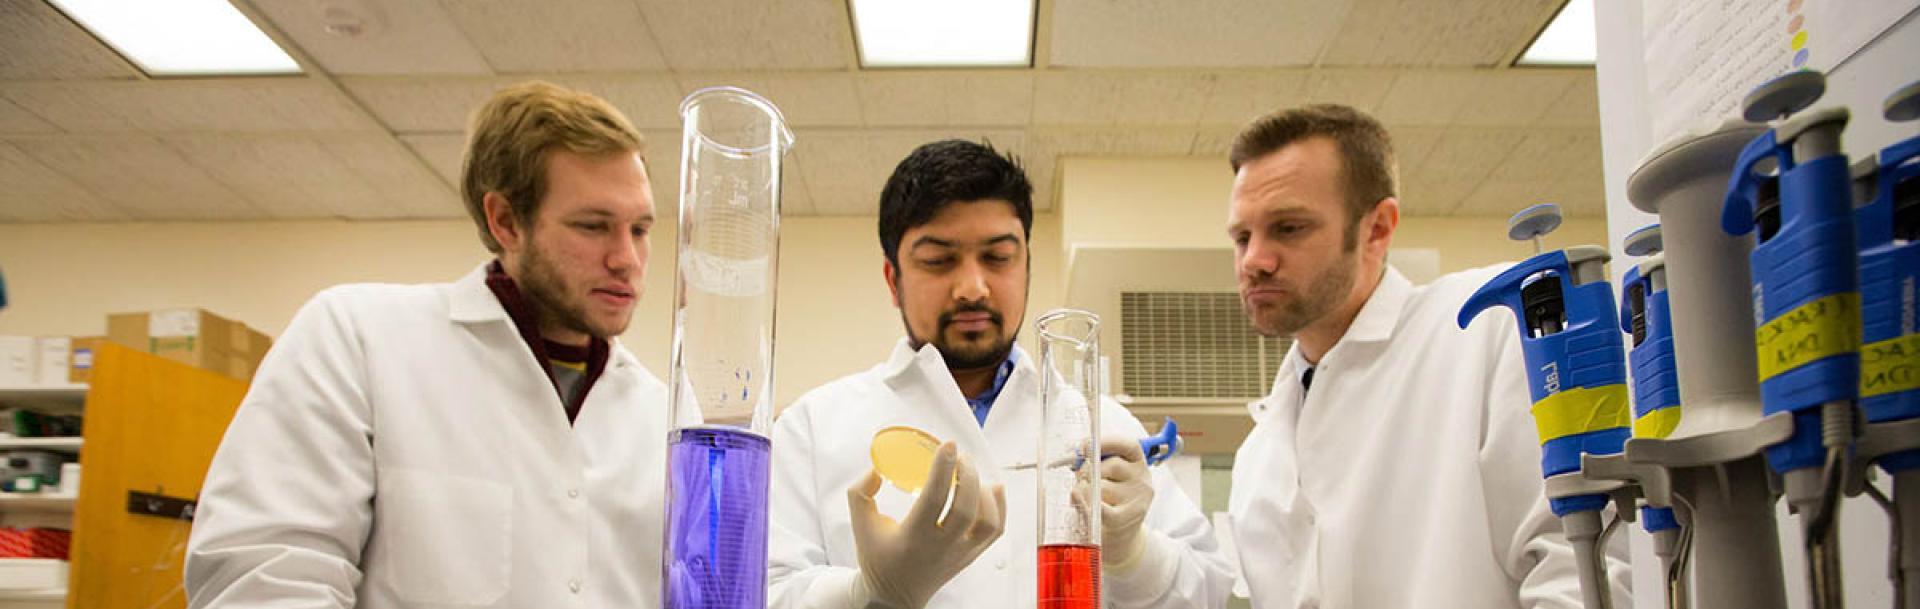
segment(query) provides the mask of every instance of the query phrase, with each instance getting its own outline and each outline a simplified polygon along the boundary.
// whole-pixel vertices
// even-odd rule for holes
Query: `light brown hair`
[[[597,157],[623,153],[645,153],[643,138],[623,114],[605,100],[591,94],[539,81],[529,81],[502,89],[472,115],[462,171],[461,187],[464,204],[478,227],[481,239],[491,253],[499,253],[503,250],[489,230],[483,202],[487,192],[498,192],[508,201],[517,224],[529,228],[547,189],[547,158],[556,147],[581,155]]]
[[[1233,143],[1230,155],[1230,164],[1236,173],[1244,165],[1300,141],[1314,137],[1326,137],[1337,143],[1341,158],[1340,168],[1346,197],[1346,220],[1350,231],[1382,199],[1397,196],[1397,166],[1389,133],[1376,119],[1352,107],[1335,104],[1315,104],[1273,112],[1258,119],[1242,130]]]

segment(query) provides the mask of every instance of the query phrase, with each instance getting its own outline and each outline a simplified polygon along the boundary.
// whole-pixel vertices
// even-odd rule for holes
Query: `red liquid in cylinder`
[[[1038,609],[1100,609],[1100,549],[1097,545],[1041,545],[1038,550]]]

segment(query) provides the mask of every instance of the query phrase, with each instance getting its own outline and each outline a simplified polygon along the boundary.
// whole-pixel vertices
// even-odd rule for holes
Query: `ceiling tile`
[[[172,149],[150,137],[136,135],[57,138],[38,141],[25,152],[137,220],[259,219],[266,216],[202,170],[188,162]]]
[[[765,97],[777,106],[789,125],[799,127],[852,127],[861,125],[861,106],[853,75],[846,73],[696,73],[683,75],[679,78],[683,95],[688,95],[702,88],[714,86],[732,86],[745,89]],[[671,124],[679,126],[677,114]]]
[[[1576,72],[1570,84],[1539,118],[1536,124],[1545,127],[1597,127],[1600,123],[1597,102],[1597,85],[1593,69]]]
[[[1033,125],[1195,125],[1216,78],[1214,74],[1186,72],[1085,72],[1052,71],[1040,73],[1036,85]]]
[[[1479,126],[1529,126],[1537,123],[1577,80],[1576,73],[1571,71],[1527,70],[1482,70],[1471,101],[1460,108],[1453,119],[1455,124]]]
[[[485,59],[438,3],[427,1],[384,2],[375,0],[251,0],[258,9],[328,73],[339,75],[482,75],[490,72]],[[326,27],[335,22],[356,24],[362,31],[354,36],[329,33]]]
[[[1434,2],[1427,0],[1355,0],[1340,30],[1320,58],[1320,66],[1426,66],[1493,67],[1532,38],[1559,8],[1561,0],[1476,0],[1472,2]]]
[[[1117,3],[1107,0],[1058,0],[1052,7],[1052,33],[1048,65],[1061,67],[1273,67],[1311,65],[1345,17],[1347,1],[1289,0],[1253,3],[1236,0],[1152,0]]]
[[[0,190],[0,222],[100,221],[126,219],[126,215],[88,191],[72,180],[51,169],[21,150],[38,146],[36,139],[10,142],[0,142],[0,183],[7,186]]]
[[[448,184],[457,185],[461,183],[461,174],[465,151],[465,136],[457,134],[404,134],[397,137],[410,148],[422,159]]]
[[[1213,87],[1201,113],[1201,124],[1243,126],[1264,115],[1280,109],[1298,105],[1305,100],[1310,71],[1305,70],[1266,72],[1225,72],[1215,75]]]
[[[57,10],[41,0],[0,0],[0,80],[117,79],[135,79],[140,74],[113,51]]]
[[[633,0],[551,0],[533,3],[520,0],[459,0],[440,3],[497,73],[655,71],[665,69],[659,48]]]
[[[1590,176],[1596,178],[1602,174],[1599,133],[1582,130],[1529,130],[1525,137],[1514,150],[1492,174],[1492,179],[1508,181],[1546,181],[1570,179]]]
[[[1348,69],[1322,69],[1312,70],[1305,86],[1306,98],[1302,103],[1331,103],[1351,106],[1366,112],[1376,112],[1393,85],[1398,72],[1390,70]]]
[[[683,97],[675,80],[670,75],[650,76],[591,77],[583,76],[558,76],[551,79],[554,83],[588,92],[606,99],[622,112],[639,129],[669,128],[677,130],[680,125],[679,106]]]
[[[1438,146],[1445,132],[1445,128],[1409,126],[1387,125],[1400,175],[1405,176],[1421,170],[1428,158]]]
[[[1420,165],[1417,173],[1420,178],[1443,182],[1476,182],[1485,178],[1501,165],[1517,146],[1524,140],[1526,131],[1517,130],[1454,128],[1446,131]]]
[[[1462,108],[1477,101],[1482,79],[1480,74],[1464,70],[1407,70],[1400,73],[1375,115],[1381,120],[1390,124],[1443,126],[1450,124]]]
[[[676,71],[707,70],[835,69],[847,68],[853,54],[851,26],[843,3],[823,1],[791,2],[765,2],[761,0],[704,0],[696,3],[679,0],[640,0],[639,5],[651,32],[656,35],[668,67]]]
[[[991,142],[995,149],[1031,163],[1025,138],[1018,130],[879,130],[857,131],[829,130],[804,130],[796,134],[795,161],[810,197],[814,212],[819,215],[872,215],[876,213],[879,193],[895,167],[914,149],[924,144],[951,138]]]
[[[298,136],[182,135],[162,138],[165,143],[180,153],[187,161],[204,170],[214,179],[237,193],[269,218],[350,218],[359,208],[376,206],[378,196],[333,154],[311,138]]]
[[[402,79],[398,78],[350,77],[340,79],[340,84],[392,131],[400,133],[435,132],[465,132],[469,115],[498,90],[512,83],[511,79],[469,78]]]
[[[61,129],[80,131],[131,131],[139,128],[118,113],[102,93],[109,85],[98,83],[24,83],[8,85],[0,89],[0,95],[18,107],[37,116]]]
[[[975,126],[1025,126],[1033,112],[1033,73],[1021,71],[953,70],[928,72],[874,71],[861,73],[856,80],[866,125],[878,127]]]
[[[525,81],[540,80],[594,94],[613,104],[638,128],[678,127],[679,121],[677,111],[680,95],[675,80],[665,76],[583,76],[567,75],[547,76],[532,75],[524,77],[487,78],[450,77],[434,78],[349,77],[341,80],[342,85],[389,128],[398,133],[465,133],[471,114],[502,89]]]
[[[58,131],[57,127],[20,107],[4,99],[4,93],[0,93],[0,133],[42,133]]]
[[[341,96],[321,83],[299,78],[262,78],[258,79],[182,80],[130,82],[43,83],[13,85],[0,92],[14,103],[65,130],[77,132],[274,131],[348,131],[377,129]]]
[[[1479,186],[1480,180],[1468,181],[1426,177],[1421,175],[1411,175],[1403,179],[1399,198],[1402,213],[1409,216],[1442,216],[1451,215],[1461,202]]]
[[[467,217],[456,188],[450,186],[407,147],[388,137],[376,135],[341,135],[319,138],[319,143],[338,159],[375,193],[375,198],[349,211],[354,217],[369,218],[387,217],[402,218],[444,218]]]

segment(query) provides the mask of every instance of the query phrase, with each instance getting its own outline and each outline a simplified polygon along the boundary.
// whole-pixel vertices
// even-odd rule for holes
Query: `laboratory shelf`
[[[81,449],[83,442],[82,437],[40,437],[30,438],[8,437],[0,437],[0,450],[47,450],[65,452],[77,452]]]
[[[73,511],[76,500],[76,495],[48,493],[0,493],[0,512],[18,513],[23,512],[38,512],[69,513]]]
[[[57,413],[77,411],[83,406],[88,389],[88,384],[66,384],[64,385],[0,385],[0,407],[33,408]]]

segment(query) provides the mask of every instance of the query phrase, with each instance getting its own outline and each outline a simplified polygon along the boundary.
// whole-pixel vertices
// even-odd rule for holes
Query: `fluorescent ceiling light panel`
[[[1026,66],[1031,64],[1034,0],[850,0],[862,67],[941,67]]]
[[[52,4],[152,76],[290,74],[301,72],[298,64],[245,16],[224,0],[50,0]]]
[[[1570,0],[1534,41],[1516,63],[1520,65],[1593,65],[1597,54],[1595,17],[1593,0]]]

